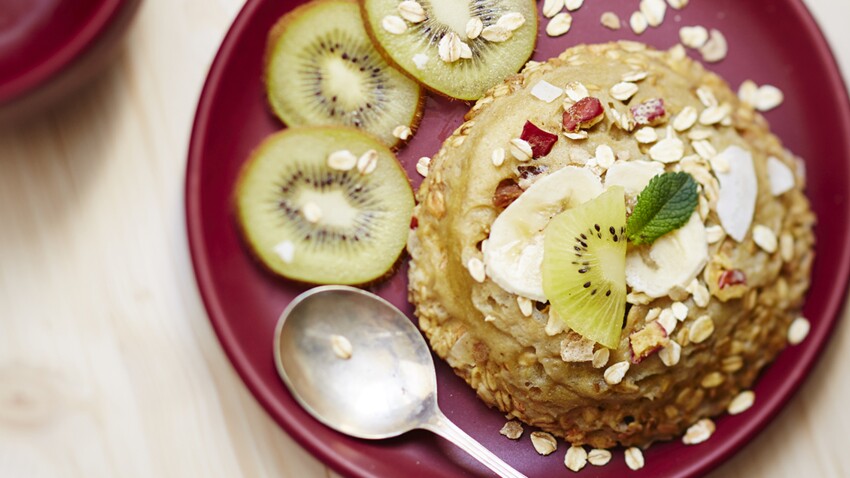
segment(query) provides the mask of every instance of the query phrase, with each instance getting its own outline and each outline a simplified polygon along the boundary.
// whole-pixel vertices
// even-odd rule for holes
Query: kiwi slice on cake
[[[537,36],[537,12],[534,0],[365,0],[361,0],[362,11],[369,33],[382,53],[408,74],[436,92],[451,97],[466,100],[478,99],[489,89],[520,69],[532,54]]]
[[[270,270],[287,278],[308,283],[364,284],[380,278],[392,268],[405,246],[414,204],[413,193],[407,177],[392,152],[376,138],[353,128],[312,126],[288,129],[268,137],[252,154],[239,177],[236,190],[236,201],[238,220],[249,247]]]
[[[625,235],[626,216],[624,188],[617,186],[609,189],[601,195],[574,208],[566,210],[551,220],[544,232],[544,254],[542,272],[544,292],[552,307],[567,325],[576,332],[609,348],[617,348],[625,312],[626,296],[625,266],[627,243]]]
[[[407,138],[418,125],[424,100],[422,89],[418,84],[387,64],[375,48],[365,30],[356,0],[314,0],[299,7],[281,18],[270,32],[266,56],[265,81],[268,99],[275,114],[288,126],[317,125],[342,125],[360,128],[376,136],[390,146],[400,143],[399,136]],[[411,130],[401,134],[392,132],[401,126]]]

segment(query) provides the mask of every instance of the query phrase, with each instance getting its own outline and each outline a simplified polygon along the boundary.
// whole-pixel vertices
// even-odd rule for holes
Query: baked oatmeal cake
[[[484,402],[526,423],[578,444],[595,447],[640,446],[679,435],[700,419],[723,413],[732,398],[752,386],[760,370],[786,346],[786,331],[802,306],[813,259],[813,216],[805,196],[803,166],[770,131],[763,117],[738,99],[723,80],[677,50],[657,51],[636,42],[577,46],[544,63],[532,63],[481,98],[432,161],[414,212],[417,225],[410,233],[410,298],[433,350],[473,387]],[[698,204],[686,225],[647,245],[628,244],[625,269],[625,309],[618,341],[608,348],[571,330],[555,313],[541,285],[542,236],[551,218],[620,185],[624,191],[627,215],[633,212],[637,197],[655,175],[673,171],[687,172],[698,184]]]

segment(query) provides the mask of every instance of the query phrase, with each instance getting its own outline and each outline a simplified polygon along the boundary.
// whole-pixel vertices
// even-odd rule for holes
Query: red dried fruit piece
[[[634,332],[629,335],[629,340],[632,353],[632,362],[637,364],[665,346],[668,341],[668,336],[666,331],[661,324],[655,321],[648,324],[640,330]]]
[[[416,216],[412,216],[411,219],[410,225],[410,229],[413,230],[417,229],[419,224],[418,222],[418,218]]]
[[[517,183],[514,179],[507,178],[501,181],[495,191],[493,199],[493,205],[498,208],[506,208],[524,192],[524,191]]]
[[[740,285],[741,284],[746,284],[746,277],[743,271],[736,269],[726,270],[719,276],[718,281],[718,288],[722,289],[728,286]]]
[[[532,149],[532,158],[535,159],[545,156],[551,151],[558,138],[556,134],[550,133],[538,127],[531,122],[527,121],[521,134],[520,138],[528,142]]]
[[[604,109],[599,99],[594,97],[586,97],[573,104],[564,112],[563,119],[564,128],[569,132],[575,133],[582,129],[586,129],[591,127],[601,121],[604,115]]]
[[[647,100],[629,109],[637,125],[646,125],[655,126],[663,122],[666,117],[666,112],[663,99],[658,98]]]
[[[523,190],[527,190],[531,185],[549,170],[548,166],[540,164],[533,165],[522,165],[518,166],[518,184]]]

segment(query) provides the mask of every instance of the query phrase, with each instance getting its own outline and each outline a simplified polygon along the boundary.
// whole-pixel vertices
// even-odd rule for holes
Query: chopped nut
[[[681,353],[681,348],[680,344],[675,341],[670,340],[666,346],[660,350],[659,357],[664,365],[668,367],[675,366],[680,361]]]
[[[567,468],[574,472],[578,472],[585,467],[588,461],[588,455],[585,449],[581,446],[571,446],[567,451],[565,456],[564,463]]]
[[[408,27],[405,21],[401,17],[394,15],[386,15],[382,20],[382,25],[383,29],[392,34],[401,34],[405,33]]]
[[[557,14],[551,19],[546,27],[546,33],[551,37],[557,37],[565,34],[570,30],[572,22],[572,15],[567,12],[562,12]]]
[[[635,447],[630,447],[625,450],[625,460],[628,467],[633,470],[638,470],[644,467],[645,463],[644,457],[642,452],[639,448]]]
[[[416,165],[416,170],[422,177],[427,177],[431,161],[431,157],[420,157]]]
[[[701,343],[710,337],[714,331],[714,323],[710,316],[704,315],[698,318],[691,324],[688,337],[691,343]]]
[[[473,257],[467,263],[467,269],[469,270],[470,274],[475,281],[481,283],[485,282],[486,276],[484,264],[479,258]]]
[[[687,317],[689,312],[688,306],[681,302],[677,301],[671,305],[671,309],[674,317],[680,321],[684,321]]]
[[[653,143],[657,141],[658,137],[657,133],[654,128],[649,126],[645,126],[636,131],[634,134],[635,139],[640,143],[645,144]]]
[[[395,137],[399,139],[404,140],[408,139],[412,133],[411,129],[406,125],[399,125],[393,129],[392,134]]]
[[[603,449],[593,449],[588,453],[587,458],[588,462],[595,466],[603,466],[610,462],[612,455],[610,451]]]
[[[334,334],[330,336],[331,346],[334,353],[337,357],[341,359],[346,360],[350,359],[353,353],[353,346],[347,338],[343,336]]]
[[[535,450],[541,455],[547,456],[557,450],[557,442],[554,436],[547,432],[536,431],[531,433],[530,437]]]
[[[792,345],[798,345],[806,338],[810,330],[811,326],[809,321],[803,317],[797,317],[790,325],[787,338],[789,343]]]
[[[663,347],[666,343],[669,332],[665,330],[660,320],[651,322],[641,329],[630,334],[629,339],[630,346],[632,353],[632,361],[637,364]]]
[[[492,151],[491,158],[492,164],[497,167],[501,166],[504,162],[506,153],[504,148],[497,148]]]
[[[600,19],[600,23],[605,27],[611,30],[619,30],[621,27],[620,19],[614,12],[606,11],[601,15]]]
[[[302,214],[307,221],[314,224],[319,222],[322,217],[322,210],[320,206],[314,202],[308,202],[302,206]]]
[[[533,153],[531,146],[528,142],[524,140],[519,138],[514,139],[510,140],[510,151],[512,156],[520,162],[524,162],[528,161],[532,159]]]
[[[760,248],[769,253],[774,253],[777,249],[778,245],[778,241],[776,236],[772,230],[764,225],[757,224],[753,226],[753,240]]]
[[[564,0],[545,0],[543,4],[542,11],[544,17],[548,18],[552,18],[562,10],[564,9],[565,4]]]
[[[483,28],[483,23],[481,19],[477,16],[471,18],[467,23],[465,30],[466,35],[468,39],[472,40],[477,38],[481,35]]]
[[[607,365],[610,356],[610,352],[608,348],[602,347],[593,352],[592,365],[595,368],[601,368]]]
[[[636,35],[640,35],[645,32],[648,27],[648,22],[646,17],[643,13],[639,11],[634,11],[630,17],[629,23],[632,30]]]
[[[625,102],[637,93],[639,88],[637,84],[630,82],[621,82],[614,85],[609,91],[609,93],[614,99]]]
[[[574,11],[580,8],[583,4],[583,0],[567,0],[564,2],[566,7],[569,11]]]
[[[685,26],[680,28],[679,33],[679,37],[682,44],[688,48],[699,49],[706,43],[709,37],[707,29],[702,26]]]
[[[635,305],[645,305],[651,302],[653,299],[644,293],[640,292],[632,292],[628,293],[626,299],[627,303]]]
[[[724,35],[718,30],[710,29],[709,39],[700,49],[704,61],[709,62],[718,62],[724,59],[728,52],[728,45]]]
[[[531,95],[547,103],[550,103],[564,94],[564,90],[561,89],[544,80],[540,80],[531,90]]]
[[[640,5],[640,10],[646,18],[649,25],[653,27],[657,27],[663,22],[667,6],[664,0],[641,0]]]
[[[690,129],[696,122],[698,118],[698,112],[693,106],[687,106],[673,119],[673,126],[675,130],[681,132]]]
[[[335,151],[330,154],[327,159],[327,163],[330,168],[335,170],[344,171],[350,170],[356,166],[358,158],[354,154],[347,150],[338,150],[340,151]]]
[[[480,37],[488,41],[496,43],[503,42],[511,38],[512,36],[512,32],[503,27],[496,25],[490,25],[490,26],[483,28],[481,32]]]
[[[531,317],[533,310],[533,304],[531,300],[525,297],[517,296],[517,302],[518,306],[522,315],[526,317]]]
[[[688,428],[682,440],[684,444],[689,445],[699,444],[709,439],[714,432],[716,427],[713,421],[707,418],[704,418]]]
[[[629,369],[630,365],[628,361],[621,361],[609,366],[604,372],[603,376],[607,384],[612,385],[617,385],[622,381]]]
[[[755,394],[753,391],[743,391],[733,398],[727,408],[727,412],[731,415],[737,415],[749,409],[754,404]]]
[[[504,436],[512,440],[516,440],[520,438],[523,433],[523,428],[520,422],[512,420],[505,423],[505,425],[501,428],[500,433]]]
[[[409,0],[405,0],[398,5],[397,9],[402,18],[414,24],[422,22],[426,19],[426,15],[424,9],[417,1]]]
[[[647,323],[652,321],[658,319],[662,310],[660,307],[654,307],[648,311],[644,319]]]

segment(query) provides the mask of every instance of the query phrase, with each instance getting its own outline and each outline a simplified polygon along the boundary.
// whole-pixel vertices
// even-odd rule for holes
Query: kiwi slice
[[[265,81],[268,99],[275,114],[288,126],[317,125],[342,125],[360,128],[375,135],[391,147],[401,140],[392,133],[398,127],[404,125],[414,131],[420,119],[424,98],[421,88],[418,84],[387,64],[374,47],[366,32],[355,0],[316,0],[300,6],[281,18],[272,29],[269,35],[266,58]]]
[[[392,152],[376,138],[352,128],[314,126],[288,129],[268,137],[252,154],[240,175],[236,189],[236,201],[238,220],[249,247],[271,271],[287,278],[309,283],[362,284],[379,279],[391,269],[405,246],[414,205],[413,194],[409,181]]]
[[[626,296],[625,266],[626,250],[625,226],[626,222],[625,198],[623,187],[612,187],[601,195],[574,208],[565,211],[551,220],[544,232],[544,255],[542,273],[544,293],[553,308],[569,327],[578,333],[609,348],[617,348],[625,312]]]
[[[532,54],[537,36],[537,14],[534,0],[424,0],[414,1],[384,0],[361,0],[362,12],[370,34],[383,54],[401,69],[427,87],[443,95],[464,100],[478,99],[489,89],[520,69]]]

